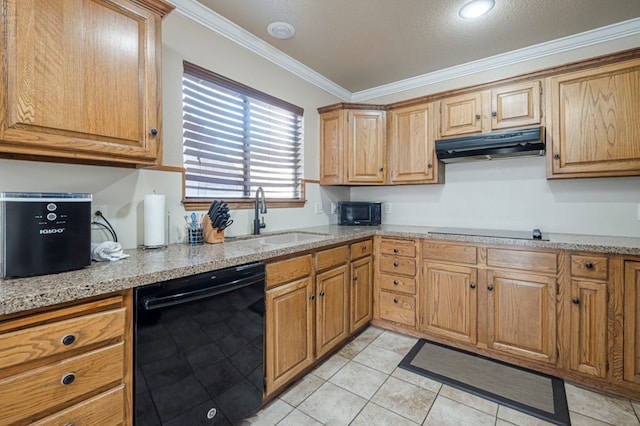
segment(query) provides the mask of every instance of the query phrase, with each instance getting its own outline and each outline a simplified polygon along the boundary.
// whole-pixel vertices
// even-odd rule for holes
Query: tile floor
[[[541,420],[399,368],[398,364],[415,343],[417,339],[370,326],[359,336],[251,418],[247,419],[243,424],[268,426],[355,425],[369,426],[382,425],[487,425],[508,426],[513,425],[534,426],[551,424]],[[565,383],[572,424],[576,426],[621,425],[640,425],[640,403],[608,396]]]

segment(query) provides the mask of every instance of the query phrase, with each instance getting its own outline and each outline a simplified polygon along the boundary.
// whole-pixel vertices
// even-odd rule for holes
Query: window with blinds
[[[301,198],[302,154],[302,127],[303,109],[184,61],[183,86],[183,160],[185,171],[185,200],[240,199],[253,197],[258,187],[262,187],[269,200],[297,200]]]

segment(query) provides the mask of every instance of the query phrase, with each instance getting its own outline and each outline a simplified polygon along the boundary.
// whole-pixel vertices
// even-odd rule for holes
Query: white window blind
[[[303,109],[184,61],[183,86],[183,160],[185,171],[185,199],[235,199],[252,197],[258,187],[263,187],[266,196],[272,199],[294,200],[301,198],[302,150],[302,125]]]

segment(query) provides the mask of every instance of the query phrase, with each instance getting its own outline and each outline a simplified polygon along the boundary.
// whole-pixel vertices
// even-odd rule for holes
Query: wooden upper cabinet
[[[463,135],[482,132],[482,92],[476,92],[468,94],[450,97],[442,100],[440,103],[440,115],[441,119],[440,128],[440,137]]]
[[[0,24],[4,41],[4,61],[0,69],[3,85],[3,107],[0,111],[0,153],[28,158],[67,159],[77,162],[98,163],[127,163],[147,165],[157,164],[161,159],[161,57],[161,15],[169,12],[174,7],[162,1],[95,0],[35,1],[3,0],[4,15]]]
[[[549,178],[640,175],[640,129],[638,117],[640,117],[640,58],[562,75],[550,78],[551,92],[552,140],[548,149],[548,157],[547,174]]]
[[[520,126],[525,126],[539,124],[541,121],[541,86],[539,80],[521,83],[512,86],[495,88],[491,90],[491,129],[496,130]]]
[[[385,111],[352,110],[348,112],[347,119],[348,124],[347,145],[348,152],[347,157],[348,162],[347,179],[349,183],[374,184],[384,184],[386,175],[386,162],[384,136],[385,132]]]
[[[325,185],[337,185],[345,183],[346,175],[344,148],[344,130],[345,113],[342,109],[325,113],[320,115],[320,184]]]
[[[390,134],[389,149],[389,182],[393,184],[412,183],[442,183],[444,179],[444,165],[438,162],[435,155],[433,124],[433,104],[424,104],[416,106],[396,109],[389,111]]]

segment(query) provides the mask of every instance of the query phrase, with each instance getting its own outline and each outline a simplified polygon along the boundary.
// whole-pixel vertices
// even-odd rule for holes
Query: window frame
[[[255,99],[300,115],[304,121],[304,109],[235,81],[187,61],[183,61],[183,74],[188,73],[193,76],[210,81],[224,88],[235,91],[242,95],[251,97]],[[298,199],[266,197],[267,206],[273,208],[304,207],[306,200],[306,195],[305,191],[306,181],[303,177],[304,173],[303,145],[304,141],[304,135],[300,139],[302,167],[299,175],[300,181],[300,195]],[[215,198],[186,198],[186,170],[183,163],[182,174],[182,202],[185,210],[207,210]],[[230,208],[239,209],[245,209],[254,208],[255,198],[251,196],[240,198],[223,198]],[[180,146],[184,149],[184,139]],[[184,133],[184,125],[180,128]]]

